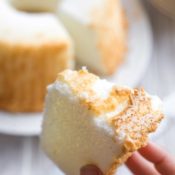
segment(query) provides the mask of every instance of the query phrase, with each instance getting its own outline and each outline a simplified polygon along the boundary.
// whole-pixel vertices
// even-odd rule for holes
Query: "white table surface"
[[[154,94],[158,94],[161,98],[165,97],[175,90],[175,22],[167,17],[161,14],[156,10],[148,4],[146,4],[150,17],[153,29],[154,37],[154,45],[152,57],[151,62],[148,69],[139,86],[143,86],[149,92]],[[57,171],[56,167],[46,158],[40,149],[39,142],[39,138],[31,138],[8,136],[4,135],[0,135],[0,175],[56,175]],[[175,157],[175,122],[170,123],[168,129],[161,137],[156,140],[157,144],[161,145],[163,147],[170,153]]]

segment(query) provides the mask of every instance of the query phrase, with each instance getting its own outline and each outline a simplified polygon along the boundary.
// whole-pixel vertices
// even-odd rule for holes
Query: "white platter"
[[[125,63],[121,67],[119,71],[114,75],[110,77],[107,77],[107,79],[117,84],[131,86],[129,87],[134,87],[138,84],[144,73],[148,65],[151,56],[152,44],[152,33],[150,24],[146,13],[144,8],[139,0],[123,0],[124,5],[128,19],[129,26],[128,47],[128,54]],[[0,112],[0,133],[8,134],[13,135],[28,136],[32,136],[39,135],[41,130],[41,125],[42,115],[41,113],[33,114],[17,113],[17,114],[12,113]]]

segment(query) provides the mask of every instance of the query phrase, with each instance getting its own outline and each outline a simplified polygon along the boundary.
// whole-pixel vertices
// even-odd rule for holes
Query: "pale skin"
[[[152,143],[149,143],[146,147],[142,148],[131,156],[126,163],[127,166],[131,171],[134,175],[175,175],[175,160],[167,153],[162,149],[156,145]],[[80,172],[80,175],[103,175],[103,173],[96,167],[92,165],[88,165],[84,167],[83,167]]]

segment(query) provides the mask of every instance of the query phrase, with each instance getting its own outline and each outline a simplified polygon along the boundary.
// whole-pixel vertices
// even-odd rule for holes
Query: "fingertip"
[[[147,161],[137,152],[136,152],[127,160],[126,164],[127,166],[131,171],[132,173],[137,174],[147,175],[150,174],[148,175],[152,174],[156,175],[158,174],[152,164],[151,164]]]
[[[148,148],[155,144],[152,143],[150,142],[148,143],[137,151],[140,152],[141,152],[145,150],[150,149]]]
[[[168,153],[166,152],[158,146],[157,145],[153,143],[149,143],[146,147],[140,149],[139,152],[141,155],[149,161],[151,161],[153,163],[159,162],[160,160],[168,155]]]
[[[127,159],[126,164],[128,167],[129,167],[133,165],[138,156],[138,154],[139,153],[135,152]]]
[[[175,174],[175,163],[173,159],[166,151],[155,144],[151,143],[149,143],[149,145],[145,148],[141,148],[143,149],[139,150],[140,154],[146,159],[154,164],[155,168],[162,174],[173,174],[171,175]]]
[[[103,175],[100,169],[94,165],[87,165],[83,167],[80,169],[80,175]]]

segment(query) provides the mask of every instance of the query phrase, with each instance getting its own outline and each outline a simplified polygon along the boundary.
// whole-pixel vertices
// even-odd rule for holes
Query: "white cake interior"
[[[118,140],[118,145],[116,142],[113,129],[107,124],[104,117],[100,117],[98,118],[91,113],[85,108],[80,105],[76,97],[71,97],[69,91],[68,87],[64,85],[57,84],[49,87],[49,92],[46,103],[47,107],[45,114],[46,118],[44,123],[44,127],[48,129],[43,132],[44,139],[41,139],[45,142],[41,144],[46,148],[46,151],[50,157],[54,158],[54,162],[67,174],[78,175],[81,167],[87,164],[95,164],[101,168],[103,172],[107,171],[107,168],[111,166],[116,156],[121,153],[121,144]],[[52,149],[48,150],[47,147],[50,147],[51,145]]]

